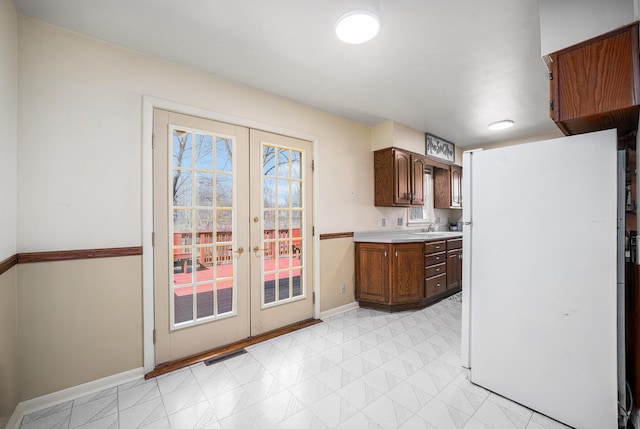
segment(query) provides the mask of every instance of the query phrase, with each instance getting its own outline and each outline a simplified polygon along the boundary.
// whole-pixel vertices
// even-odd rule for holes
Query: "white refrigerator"
[[[616,428],[618,424],[618,383],[624,378],[623,365],[618,375],[618,360],[624,357],[624,332],[619,336],[618,317],[621,304],[619,270],[625,253],[620,254],[618,225],[625,215],[618,202],[619,176],[616,130],[592,133],[489,150],[466,152],[463,157],[463,305],[462,364],[470,368],[470,380],[480,386],[575,428]]]

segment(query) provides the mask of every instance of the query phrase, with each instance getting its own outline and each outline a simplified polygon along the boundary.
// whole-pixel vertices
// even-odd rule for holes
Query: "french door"
[[[311,143],[237,126],[154,109],[154,262],[155,344],[156,364],[172,361],[292,323],[312,317],[311,259]]]

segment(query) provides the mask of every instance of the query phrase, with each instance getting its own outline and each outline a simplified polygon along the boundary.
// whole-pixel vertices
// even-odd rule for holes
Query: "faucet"
[[[435,224],[431,223],[433,224],[429,224],[426,229],[427,231],[425,232],[431,232],[435,231]]]

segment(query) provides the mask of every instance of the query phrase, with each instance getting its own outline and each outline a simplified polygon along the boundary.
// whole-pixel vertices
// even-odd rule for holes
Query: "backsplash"
[[[376,228],[389,229],[399,229],[424,228],[428,224],[418,224],[407,226],[407,216],[408,212],[407,208],[387,207],[375,207],[379,212],[379,217]],[[458,209],[435,209],[435,214],[436,220],[435,224],[438,230],[443,231],[449,230],[450,223],[455,223],[462,219],[462,210]]]

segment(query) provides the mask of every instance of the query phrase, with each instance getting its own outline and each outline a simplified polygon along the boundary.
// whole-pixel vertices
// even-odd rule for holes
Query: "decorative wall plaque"
[[[433,135],[427,133],[426,135],[425,152],[426,155],[432,157],[448,162],[453,163],[455,162],[455,145],[452,143],[440,138]]]

